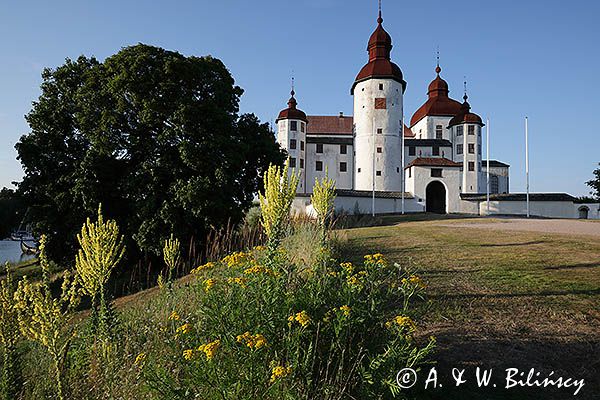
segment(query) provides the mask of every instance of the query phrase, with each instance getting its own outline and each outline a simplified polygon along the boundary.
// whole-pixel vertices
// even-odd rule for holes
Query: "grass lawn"
[[[420,327],[421,337],[436,336],[438,340],[436,359],[442,382],[453,383],[450,376],[452,367],[467,368],[466,376],[478,366],[504,373],[505,368],[519,368],[528,372],[531,367],[541,372],[542,380],[553,370],[557,376],[585,379],[585,386],[576,398],[599,398],[600,388],[600,237],[567,235],[451,227],[458,224],[496,221],[491,219],[467,220],[454,217],[441,221],[421,216],[394,217],[386,218],[386,226],[349,229],[340,232],[349,240],[350,258],[354,259],[368,253],[381,252],[393,261],[412,264],[427,282],[429,298],[427,318]],[[573,397],[572,389],[555,390],[538,388],[531,392],[501,389],[486,391],[461,388],[454,393],[429,391],[432,398],[457,399],[483,398],[490,399],[563,399]]]

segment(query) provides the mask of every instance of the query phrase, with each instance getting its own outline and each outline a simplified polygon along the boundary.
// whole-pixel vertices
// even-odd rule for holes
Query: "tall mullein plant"
[[[109,310],[106,299],[106,285],[112,272],[124,255],[125,248],[123,242],[123,236],[119,234],[118,224],[113,220],[104,220],[100,205],[98,209],[98,219],[95,223],[88,218],[77,238],[81,247],[76,256],[76,269],[81,282],[84,293],[90,296],[92,301],[93,322],[101,333],[109,334]]]
[[[9,265],[7,262],[5,266],[6,274],[5,278],[0,283],[0,343],[2,351],[2,374],[0,384],[0,395],[2,399],[8,400],[16,398],[20,385],[20,367],[17,350],[17,344],[21,336],[19,330],[18,315],[15,300],[15,287]]]
[[[49,354],[53,362],[55,386],[57,398],[61,400],[66,399],[65,388],[65,363],[70,344],[75,334],[75,325],[72,320],[75,310],[79,303],[79,292],[77,278],[65,273],[61,287],[61,291],[58,297],[53,296],[51,287],[49,263],[45,253],[46,237],[42,236],[40,243],[40,264],[42,271],[42,278],[40,282],[30,282],[25,276],[19,283],[14,296],[20,331],[23,336],[41,345]]]
[[[311,203],[316,214],[317,222],[321,232],[321,238],[323,247],[326,244],[328,227],[328,223],[332,220],[334,212],[334,202],[336,197],[335,192],[336,188],[334,179],[328,178],[327,173],[322,179],[316,178],[311,197]]]
[[[171,234],[170,238],[166,239],[163,249],[163,259],[167,267],[167,271],[166,282],[167,288],[170,289],[173,276],[173,272],[179,264],[180,260],[180,241]],[[159,286],[161,287],[165,285],[160,276]]]
[[[267,244],[267,248],[269,252],[274,252],[278,247],[285,234],[285,229],[289,219],[292,202],[296,194],[296,191],[299,180],[299,175],[295,172],[289,173],[287,161],[283,168],[274,165],[270,165],[264,176],[264,194],[259,195],[261,210],[261,222],[268,239]]]

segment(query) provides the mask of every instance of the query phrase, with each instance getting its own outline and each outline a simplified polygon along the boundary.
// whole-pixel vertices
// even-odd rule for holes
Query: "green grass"
[[[600,352],[600,242],[597,237],[523,232],[507,232],[476,228],[476,223],[496,221],[491,219],[471,220],[475,228],[452,227],[453,222],[464,224],[464,220],[453,218],[440,223],[422,216],[420,221],[410,216],[406,218],[398,216],[387,219],[388,226],[343,230],[340,235],[347,237],[352,258],[378,250],[394,261],[413,264],[429,284],[428,318],[421,330],[423,336],[436,335],[439,341],[438,362],[445,367],[481,365],[500,368],[523,367],[562,372],[563,376],[587,377],[586,388],[579,398],[600,391],[598,375]],[[530,398],[552,398],[549,390],[541,392],[537,390]],[[476,398],[461,392],[456,398]],[[498,398],[508,398],[509,393],[503,391]],[[566,395],[564,391],[555,395],[559,398]]]

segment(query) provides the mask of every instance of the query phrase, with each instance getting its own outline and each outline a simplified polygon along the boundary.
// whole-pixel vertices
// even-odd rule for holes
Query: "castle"
[[[482,133],[484,126],[482,118],[471,110],[466,91],[462,103],[449,97],[448,83],[440,76],[441,70],[439,62],[435,70],[436,75],[429,85],[425,102],[411,117],[408,126],[405,121],[403,102],[406,85],[401,69],[391,60],[392,40],[384,28],[380,9],[376,28],[368,42],[368,61],[356,76],[350,91],[354,101],[354,115],[316,116],[307,115],[299,109],[293,87],[287,108],[281,111],[276,121],[278,143],[287,151],[289,167],[300,176],[294,208],[298,211],[310,212],[310,196],[316,178],[327,176],[335,180],[337,189],[336,207],[337,211],[373,213],[421,212],[482,214],[487,212],[524,214],[524,195],[509,194],[509,165],[495,160],[482,160]],[[566,194],[536,194],[530,200],[540,203],[555,202],[568,204],[558,204],[559,213],[576,216],[576,212],[572,213],[574,198]],[[488,190],[494,203],[491,211],[487,200]],[[486,210],[482,211],[482,202],[486,202]]]

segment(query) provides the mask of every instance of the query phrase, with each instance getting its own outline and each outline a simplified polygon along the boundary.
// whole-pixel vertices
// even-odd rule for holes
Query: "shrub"
[[[311,197],[311,202],[316,213],[317,221],[322,233],[322,242],[325,244],[328,225],[332,218],[334,213],[335,189],[335,181],[326,176],[321,179],[316,178],[315,183]]]
[[[18,317],[14,294],[15,294],[15,289],[10,268],[7,262],[5,266],[6,274],[5,278],[0,283],[0,341],[2,356],[2,375],[0,378],[0,394],[4,400],[14,399],[20,386],[20,367],[19,358],[17,350],[17,344],[20,338],[19,330]]]

